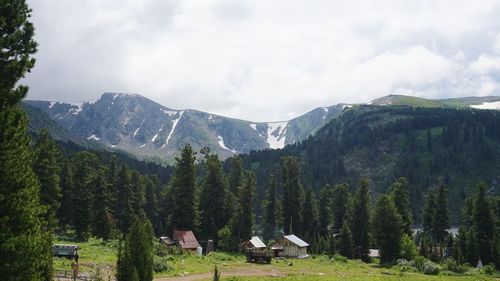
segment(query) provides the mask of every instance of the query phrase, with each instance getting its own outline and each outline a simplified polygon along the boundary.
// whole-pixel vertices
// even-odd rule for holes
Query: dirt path
[[[243,269],[221,270],[221,277],[238,276],[267,276],[278,277],[285,276],[279,271],[274,269],[268,270],[261,269],[257,268],[249,268],[247,269]],[[179,277],[171,277],[155,278],[154,281],[168,281],[172,280],[185,281],[199,280],[208,279],[213,277],[213,273],[204,273],[202,274],[196,274]]]

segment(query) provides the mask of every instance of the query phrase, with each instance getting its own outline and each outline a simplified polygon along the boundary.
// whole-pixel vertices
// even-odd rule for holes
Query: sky
[[[27,99],[80,102],[98,99],[104,92],[137,93],[173,109],[196,109],[226,116],[255,121],[288,120],[315,108],[340,103],[362,103],[389,94],[403,94],[429,98],[500,95],[500,1],[478,0],[441,0],[419,1],[383,0],[371,1],[349,0],[344,1],[330,0],[178,0],[84,0],[76,1],[54,0],[28,0],[39,46],[36,66],[23,82],[31,87]]]

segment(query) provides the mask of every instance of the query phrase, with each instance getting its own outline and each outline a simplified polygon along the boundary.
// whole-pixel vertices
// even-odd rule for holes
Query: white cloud
[[[288,119],[316,107],[343,102],[365,102],[388,93],[406,93],[429,97],[444,97],[498,94],[500,38],[497,28],[500,24],[500,1],[432,0],[406,1],[394,0],[376,1],[280,0],[274,1],[254,0],[162,1],[158,0],[136,1],[131,0],[87,1],[30,0],[40,48],[36,67],[26,80],[31,88],[29,98],[78,101],[95,99],[105,91],[136,92],[172,108],[192,108],[256,121]]]

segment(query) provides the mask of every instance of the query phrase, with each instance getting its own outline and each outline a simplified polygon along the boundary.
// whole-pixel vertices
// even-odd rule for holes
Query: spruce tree
[[[353,254],[354,250],[353,248],[352,233],[346,221],[344,219],[344,222],[339,234],[340,237],[338,246],[339,252],[342,255],[350,259],[353,258]]]
[[[143,176],[133,169],[130,174],[131,191],[130,204],[133,211],[133,214],[139,217],[144,217],[145,215],[144,211],[145,197],[145,180]]]
[[[267,191],[266,198],[263,204],[264,214],[264,222],[263,236],[265,240],[276,239],[277,233],[277,209],[276,178],[273,174],[270,177],[269,187]]]
[[[114,221],[111,213],[109,210],[107,196],[106,184],[103,177],[102,173],[98,172],[90,185],[93,187],[92,217],[92,234],[97,237],[101,238],[106,241],[111,238],[111,234],[113,227]]]
[[[436,209],[433,221],[433,236],[435,237],[436,241],[442,244],[447,234],[447,230],[450,226],[449,217],[449,213],[447,195],[447,190],[445,185],[442,182],[438,187],[437,191],[436,204]]]
[[[232,231],[236,244],[246,240],[250,239],[252,235],[253,223],[253,194],[255,187],[255,174],[252,172],[245,172],[243,184],[241,188],[240,193],[239,199],[235,213],[232,219],[231,218]]]
[[[351,212],[350,199],[349,186],[346,184],[338,184],[334,186],[333,193],[332,203],[333,225],[333,233],[339,233],[344,223],[344,219],[350,221],[351,217],[350,210]]]
[[[367,179],[362,179],[360,183],[354,199],[354,207],[352,229],[353,234],[354,256],[366,262],[369,261],[370,228],[370,206],[369,183]]]
[[[196,221],[195,190],[195,154],[190,145],[187,145],[182,149],[180,158],[176,157],[176,165],[174,174],[171,181],[172,191],[172,209],[170,222],[173,229],[184,230],[190,230],[195,228]]]
[[[476,198],[474,203],[473,218],[474,228],[476,232],[476,239],[480,258],[485,265],[489,264],[494,262],[493,257],[493,249],[495,232],[495,223],[490,203],[490,199],[486,192],[487,184],[483,182],[478,185],[479,191]]]
[[[154,230],[155,234],[160,234],[161,230],[159,210],[159,186],[158,177],[146,178],[145,193],[145,212],[146,216],[152,223]]]
[[[435,192],[431,190],[428,194],[427,197],[426,204],[424,208],[423,215],[423,229],[426,234],[431,235],[433,234],[434,226],[434,220],[436,212],[436,197],[434,193]]]
[[[320,190],[319,196],[318,213],[319,211],[318,226],[318,232],[320,237],[327,239],[329,235],[329,229],[331,225],[332,217],[331,204],[332,190],[331,186],[327,184]]]
[[[225,208],[227,195],[227,185],[222,168],[222,164],[217,155],[213,154],[214,155],[207,155],[204,162],[205,174],[202,180],[202,185],[201,189],[199,206],[200,208],[200,223],[201,237],[204,239],[214,239],[217,235],[218,230],[222,229],[228,222],[228,215]]]
[[[312,188],[308,187],[306,191],[305,199],[303,209],[303,233],[306,241],[313,241],[317,238],[318,222],[318,209],[315,195]]]
[[[44,129],[40,131],[35,143],[35,148],[33,169],[37,176],[39,181],[41,190],[40,195],[40,202],[47,207],[45,218],[50,228],[57,226],[56,212],[60,205],[61,196],[60,179],[60,166],[59,166],[61,155],[54,141],[50,137],[47,130]]]
[[[0,1],[0,132],[0,275],[0,279],[5,281],[24,280],[36,281],[52,279],[51,237],[49,233],[45,232],[46,225],[43,219],[43,208],[40,202],[40,188],[36,177],[32,169],[32,162],[33,156],[29,146],[30,140],[27,133],[27,120],[26,115],[21,109],[19,103],[25,96],[28,90],[27,86],[17,86],[18,81],[34,66],[35,60],[32,56],[36,51],[37,43],[33,40],[34,28],[29,21],[31,11],[24,0]]]
[[[130,227],[132,218],[134,214],[134,210],[132,204],[132,189],[130,175],[128,168],[123,164],[119,169],[118,173],[118,177],[116,182],[116,186],[118,191],[116,205],[117,203],[116,211],[116,215],[117,223],[118,227],[122,233],[126,233]]]
[[[75,193],[73,181],[73,173],[72,164],[69,159],[63,159],[62,162],[60,188],[61,186],[61,201],[60,206],[57,211],[57,217],[60,227],[65,228],[72,223],[73,211],[73,202]]]
[[[413,225],[412,210],[409,195],[408,185],[408,181],[403,177],[401,177],[395,182],[391,185],[390,190],[391,197],[402,219],[403,227],[403,232],[408,235],[411,236],[413,233],[412,229]]]
[[[395,262],[400,253],[400,243],[402,236],[402,220],[392,200],[387,195],[381,195],[378,200],[375,208],[374,221],[374,232],[377,243],[380,249],[380,261],[382,264]]]
[[[299,178],[300,174],[299,160],[295,157],[287,156],[282,159],[282,169],[283,191],[283,216],[284,230],[285,234],[290,234],[294,233],[300,235],[302,234],[302,227],[303,191]]]
[[[120,243],[118,254],[116,277],[118,281],[153,281],[153,230],[149,221],[142,222],[136,216],[125,238],[124,244]]]

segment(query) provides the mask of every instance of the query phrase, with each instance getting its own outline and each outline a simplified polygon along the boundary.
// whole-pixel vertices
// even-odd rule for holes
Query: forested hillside
[[[450,190],[450,204],[452,220],[455,224],[459,222],[463,200],[480,181],[484,181],[491,185],[491,192],[497,195],[500,176],[500,113],[496,111],[467,109],[435,108],[417,108],[405,106],[373,106],[363,105],[354,108],[344,113],[319,130],[317,134],[300,143],[288,146],[281,150],[253,152],[242,157],[246,166],[256,171],[259,196],[264,196],[263,188],[267,183],[269,174],[281,175],[279,167],[281,157],[290,155],[299,157],[301,164],[301,178],[303,186],[310,186],[317,191],[326,184],[349,183],[351,191],[360,178],[369,178],[375,196],[386,192],[390,184],[400,177],[406,177],[409,182],[410,196],[414,215],[417,223],[421,223],[421,211],[425,192],[442,178]]]

